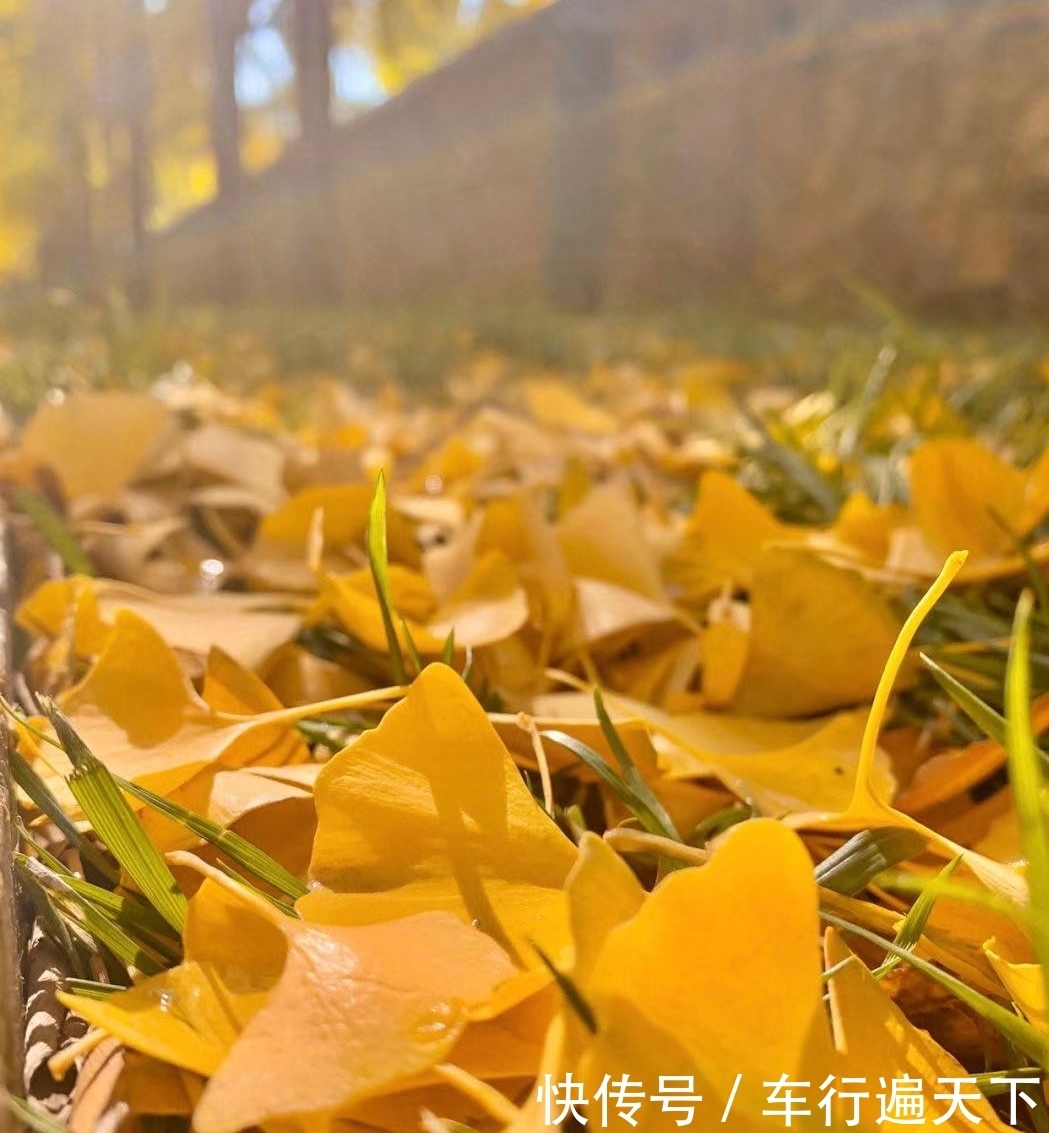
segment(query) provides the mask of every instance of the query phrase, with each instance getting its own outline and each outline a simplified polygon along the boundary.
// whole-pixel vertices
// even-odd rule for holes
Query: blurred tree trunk
[[[568,7],[559,12],[559,77],[555,93],[557,121],[552,161],[551,212],[547,254],[547,297],[553,305],[584,312],[597,311],[604,302],[608,280],[608,248],[614,227],[612,190],[614,166],[615,128],[609,108],[616,86],[614,30],[597,14]]]
[[[246,0],[206,0],[212,63],[211,104],[211,133],[217,180],[219,206],[225,209],[226,215],[220,229],[223,236],[214,249],[211,262],[213,277],[210,289],[217,299],[229,302],[239,300],[244,290],[247,251],[241,238],[237,210],[245,186],[245,175],[241,157],[241,125],[235,85],[237,44],[247,15]]]
[[[328,302],[338,299],[340,292],[340,273],[337,257],[338,206],[332,173],[330,137],[332,124],[330,54],[333,38],[331,0],[292,0],[292,37],[296,71],[301,153],[307,179],[307,190],[301,194],[302,234],[301,242],[303,293],[314,301]]]
[[[219,197],[229,199],[238,196],[243,186],[244,176],[240,150],[240,119],[235,87],[236,49],[243,23],[243,7],[235,0],[206,0],[207,6],[212,66],[211,115],[212,138]]]
[[[90,161],[82,116],[71,107],[61,119],[58,137],[59,160],[65,173],[64,190],[54,210],[56,215],[54,221],[45,227],[42,255],[46,268],[54,271],[56,278],[72,283],[75,287],[90,291],[95,281],[92,195],[89,166]]]
[[[329,57],[332,44],[332,21],[330,0],[293,0],[293,35],[300,123],[303,138],[311,147],[324,137],[331,125],[331,79]]]
[[[35,49],[29,61],[28,97],[26,105],[35,117],[22,128],[39,130],[41,117],[55,149],[56,162],[42,174],[35,186],[37,223],[40,231],[37,253],[41,277],[47,282],[91,291],[96,281],[95,228],[88,132],[94,107],[87,63],[95,14],[89,4],[75,5],[71,10],[56,0],[43,0],[33,9]],[[54,82],[55,72],[62,74],[62,83]]]
[[[145,22],[146,12],[141,0],[125,0],[125,52],[126,68],[124,80],[122,113],[128,140],[127,195],[130,235],[130,268],[128,280],[129,298],[133,305],[141,306],[148,300],[149,278],[147,259],[147,222],[152,190],[152,172],[148,125],[152,94]]]

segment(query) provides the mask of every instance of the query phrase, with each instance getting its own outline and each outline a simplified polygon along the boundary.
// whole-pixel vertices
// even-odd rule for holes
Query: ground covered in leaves
[[[769,337],[760,353],[659,342],[569,373],[459,335],[431,392],[406,393],[392,364],[355,383],[319,364],[294,381],[275,381],[264,340],[239,339],[239,365],[258,372],[239,386],[210,382],[206,333],[184,343],[186,357],[140,388],[101,388],[90,338],[57,358],[35,339],[10,336],[0,370],[10,394],[0,447],[0,486],[17,626],[3,704],[19,798],[17,875],[33,920],[30,984],[55,1026],[29,1050],[29,1104],[12,1102],[35,1127],[237,1130],[536,1131],[545,1128],[874,1128],[885,1124],[1049,1128],[1041,1083],[1049,1066],[1049,847],[1039,733],[1049,725],[1049,388],[1040,347],[931,340],[897,320],[865,336]],[[376,361],[368,341],[349,356]]]

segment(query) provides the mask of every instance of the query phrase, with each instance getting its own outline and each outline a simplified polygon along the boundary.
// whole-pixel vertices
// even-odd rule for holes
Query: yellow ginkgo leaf
[[[745,629],[729,620],[715,622],[704,628],[701,638],[702,672],[702,692],[705,703],[712,708],[725,708],[731,703],[737,692],[744,673],[749,649],[749,634]]]
[[[859,766],[860,746],[868,715],[861,709],[803,721],[776,720],[705,711],[674,715],[617,695],[608,699],[620,712],[646,724],[660,739],[657,745],[661,770],[674,779],[716,778],[738,797],[752,801],[764,814],[779,815],[784,813],[837,815],[852,802]],[[896,786],[885,753],[876,750],[872,765],[863,772],[871,777],[882,797],[891,798]]]
[[[875,504],[864,494],[852,493],[845,501],[835,522],[828,533],[830,539],[858,553],[867,561],[876,565],[884,564],[889,554],[892,537],[895,531],[907,522],[907,510],[899,504]]]
[[[485,454],[474,447],[463,436],[453,435],[427,458],[413,477],[412,483],[416,490],[429,492],[438,491],[470,477],[482,469],[486,462]]]
[[[558,544],[554,527],[545,520],[537,502],[530,494],[520,493],[514,496],[493,501],[484,511],[471,550],[477,556],[495,548],[507,555],[518,571],[529,593],[534,618],[542,627],[547,638],[552,642],[569,628],[575,601],[573,578]],[[465,577],[468,566],[462,568]]]
[[[367,484],[334,484],[304,489],[266,517],[259,526],[258,537],[265,542],[304,546],[318,511],[323,514],[322,531],[325,546],[337,549],[352,546],[363,548],[365,531],[368,525],[368,510],[372,497],[373,487]],[[410,526],[392,508],[386,518],[386,534],[390,541],[390,555],[399,562],[418,563],[418,555]]]
[[[1003,1131],[1009,1127],[999,1119],[990,1102],[973,1085],[966,1083],[965,1109],[977,1119],[968,1118],[959,1108],[948,1116],[945,1102],[928,1095],[946,1094],[940,1083],[971,1077],[964,1067],[923,1031],[913,1026],[834,930],[828,930],[825,939],[826,967],[836,971],[830,981],[830,1001],[835,1040],[840,1056],[838,1078],[862,1078],[872,1085],[882,1079],[887,1082],[907,1076],[923,1082],[926,1103],[916,1125],[927,1129],[971,1130],[978,1121],[985,1129]],[[873,1097],[860,1103],[861,1128],[873,1130],[884,1127],[878,1101]],[[839,1120],[851,1121],[851,1105],[839,1110]]]
[[[454,631],[456,645],[466,647],[479,647],[506,639],[519,630],[528,621],[529,609],[527,597],[513,565],[503,552],[492,550],[477,559],[465,580],[450,597],[435,610],[426,627],[430,637],[441,640]]]
[[[306,759],[309,753],[293,724],[315,711],[347,710],[388,701],[397,691],[389,689],[291,709],[280,708],[259,680],[216,651],[212,658],[213,674],[222,673],[211,681],[211,695],[229,708],[218,709],[198,695],[186,678],[173,651],[147,622],[131,611],[117,612],[112,638],[82,681],[58,698],[60,707],[91,751],[115,773],[159,793],[172,791],[206,766],[232,767]],[[80,812],[62,778],[68,771],[63,767],[48,774],[49,787],[76,813]]]
[[[601,645],[612,647],[652,627],[670,624],[685,625],[684,617],[667,601],[649,598],[633,590],[594,578],[578,577],[575,581],[575,621],[561,645],[560,654],[570,653],[581,647]]]
[[[618,427],[618,423],[613,415],[583,398],[578,392],[561,380],[536,378],[525,382],[523,387],[526,403],[531,416],[540,424],[558,431],[570,430],[587,434],[604,435],[614,433]]]
[[[308,616],[310,623],[332,618],[351,635],[372,650],[385,653],[388,645],[385,626],[372,575],[367,568],[348,574],[326,574],[321,578],[319,595]],[[390,564],[389,577],[392,605],[397,614],[404,619],[415,645],[422,654],[432,656],[440,653],[444,639],[431,634],[423,623],[435,610],[435,598],[426,580],[420,575],[396,564]],[[397,627],[405,652],[407,648],[401,627]]]
[[[466,1023],[470,1006],[485,1000],[514,970],[506,956],[491,940],[448,913],[428,912],[394,921],[363,926],[322,928],[287,920],[288,954],[280,979],[263,1006],[248,1023],[207,1086],[193,1117],[197,1133],[230,1133],[266,1122],[288,1120],[308,1129],[322,1128],[329,1114],[391,1088],[437,1062],[450,1051]]]
[[[83,576],[72,576],[65,578],[46,581],[39,586],[19,606],[15,613],[16,623],[36,636],[66,639],[74,654],[81,658],[91,658],[100,653],[111,636],[112,626],[102,618],[99,606],[96,581]]]
[[[97,660],[81,682],[62,695],[61,708],[73,721],[85,721],[92,717],[105,720],[123,731],[129,743],[144,750],[153,748],[179,729],[188,710],[193,709],[206,713],[208,707],[196,694],[182,669],[174,652],[152,626],[138,615],[129,611],[121,611],[116,616],[113,634]]]
[[[610,900],[610,863],[597,853],[574,873],[570,891],[573,927],[593,919],[598,928],[591,943],[577,942],[577,954],[585,958],[572,977],[595,1017],[596,1036],[585,1030],[567,1005],[550,1029],[538,1083],[547,1087],[573,1072],[595,1118],[602,1112],[594,1097],[605,1078],[638,1081],[645,1100],[636,1116],[646,1130],[669,1133],[681,1115],[667,1110],[647,1095],[658,1094],[661,1075],[690,1079],[702,1100],[695,1114],[720,1116],[732,1096],[732,1128],[756,1131],[765,1119],[763,1081],[785,1071],[793,1078],[811,1082],[814,1074],[833,1065],[834,1049],[824,1012],[816,944],[818,940],[817,893],[810,860],[798,837],[772,820],[754,820],[730,830],[707,866],[680,870],[664,879],[639,906],[629,887]],[[513,1133],[530,1133],[543,1127],[545,1105],[535,1092],[510,1127]],[[769,935],[763,928],[773,914],[783,932]],[[768,1026],[769,1004],[776,1004],[775,1026]]]
[[[588,830],[581,839],[579,858],[566,882],[570,922],[574,947],[572,970],[574,979],[587,984],[610,932],[633,917],[642,907],[646,894],[633,872],[604,840]]]
[[[608,1006],[621,999],[687,1050],[696,1067],[702,1068],[710,1100],[720,1113],[738,1073],[743,1075],[733,1109],[740,1119],[760,1117],[766,1095],[761,1083],[775,1072],[810,1081],[817,1067],[831,1065],[833,1046],[825,1020],[819,966],[814,947],[818,937],[817,892],[810,858],[797,836],[773,820],[753,820],[729,831],[708,866],[678,871],[664,879],[633,918],[610,933],[585,987],[599,1022]],[[767,1026],[769,1005],[775,1003],[775,1026]],[[778,927],[773,935],[763,929],[771,917]],[[697,917],[711,928],[696,932]]]
[[[809,854],[795,833],[771,819],[756,819],[732,828],[717,844],[709,864],[669,874],[633,913],[630,896],[608,902],[608,867],[594,862],[573,874],[572,911],[584,915],[606,908],[604,939],[577,949],[591,959],[571,975],[595,1019],[596,1035],[585,1030],[567,1003],[550,1030],[537,1085],[548,1089],[571,1071],[587,1101],[583,1114],[599,1118],[598,1090],[604,1082],[628,1079],[640,1085],[642,1129],[670,1133],[682,1110],[669,1111],[655,1099],[662,1075],[680,1075],[694,1084],[696,1114],[715,1121],[730,1112],[729,1127],[754,1133],[769,1126],[770,1092],[779,1078],[795,1083],[792,1127],[810,1130],[855,1123],[848,1101],[833,1096],[828,1115],[815,1104],[828,1083],[855,1076],[866,1080],[868,1093],[859,1111],[858,1129],[880,1129],[877,1080],[917,1076],[930,1091],[942,1078],[967,1075],[934,1041],[912,1026],[859,961],[837,939],[828,939],[828,966],[849,960],[832,978],[833,1027],[826,1014],[819,956],[819,895]],[[543,1101],[536,1090],[508,1129],[520,1133],[542,1129]],[[1005,1129],[982,1098],[970,1107],[992,1130]],[[929,1106],[920,1124],[930,1129],[943,1125]],[[960,1128],[965,1119],[957,1114],[949,1128]],[[776,933],[766,931],[770,916],[775,918]]]
[[[256,904],[241,899],[227,886],[208,877],[189,901],[184,931],[184,961],[179,966],[144,980],[127,990],[98,1001],[63,993],[64,1003],[133,1049],[163,1062],[208,1077],[216,1072],[241,1029],[263,1005],[281,973],[287,956],[287,939],[269,915],[262,916]]]
[[[686,524],[682,541],[665,563],[668,582],[679,589],[684,599],[694,601],[713,595],[727,586],[750,588],[761,552],[769,545],[800,541],[805,535],[805,530],[782,523],[727,472],[712,470],[703,474],[695,507]]]
[[[566,562],[574,574],[596,579],[633,591],[656,601],[665,601],[666,596],[656,553],[646,541],[640,512],[630,491],[624,484],[612,483],[593,487],[580,503],[566,513],[557,525],[557,538]]]
[[[731,708],[742,714],[788,717],[812,715],[869,701],[873,696],[900,624],[884,596],[857,573],[830,565],[805,549],[777,548],[764,551],[756,560],[750,596],[751,622],[747,658]]]
[[[174,425],[173,415],[162,402],[147,394],[110,390],[67,394],[61,401],[44,403],[25,427],[22,437],[22,451],[34,459],[52,466],[58,473],[67,494],[74,499],[85,497],[110,497],[130,482],[162,448]],[[119,422],[119,444],[113,443],[114,422]]]
[[[538,962],[527,941],[535,940],[551,954],[559,953],[568,938],[562,886],[577,852],[527,790],[512,759],[473,694],[451,669],[438,663],[424,669],[405,699],[387,713],[379,727],[365,734],[328,763],[316,782],[318,826],[310,872],[318,886],[298,903],[301,913],[309,920],[345,924],[368,923],[426,909],[450,909],[514,948],[523,963]]]
[[[991,939],[984,944],[983,951],[1014,1002],[1028,1019],[1044,1031],[1049,1029],[1049,1016],[1046,1011],[1044,978],[1039,964],[1030,961],[1026,958],[1019,960],[1013,958],[1004,942]]]
[[[235,485],[243,491],[245,501],[254,500],[261,513],[270,513],[282,504],[286,496],[283,480],[286,451],[272,438],[252,435],[225,423],[209,421],[185,435],[181,447],[181,456],[187,467],[206,474],[223,484]]]
[[[169,800],[206,817],[224,828],[233,830],[297,875],[305,873],[310,857],[315,821],[312,791],[307,787],[258,774],[249,767],[225,771],[207,769],[167,795]],[[185,827],[147,808],[141,817],[150,839],[162,852],[196,849],[203,841]]]
[[[97,654],[120,610],[132,611],[151,625],[172,648],[205,657],[212,646],[218,643],[247,668],[257,668],[277,647],[293,638],[302,620],[301,600],[285,596],[224,593],[175,595],[161,594],[141,587],[110,580],[75,577],[43,583],[18,609],[18,621],[33,632],[54,638],[72,622],[74,629],[74,646],[81,657]]]
[[[966,552],[960,551],[949,556],[939,575],[905,621],[888,657],[876,690],[859,749],[852,797],[847,807],[838,815],[818,814],[789,816],[787,821],[800,829],[850,833],[880,826],[897,827],[913,830],[925,839],[929,847],[949,859],[960,856],[964,864],[981,882],[998,895],[1023,906],[1027,898],[1026,882],[1018,870],[960,845],[908,815],[894,808],[878,781],[878,735],[886,713],[894,684],[906,659],[907,652],[922,621],[965,564]]]
[[[1006,530],[994,520],[996,509],[1003,518],[1017,516],[1022,505],[1024,486],[1022,473],[998,458],[979,441],[969,438],[947,437],[926,441],[911,454],[909,462],[909,483],[912,506],[921,529],[936,548],[945,553],[964,545],[976,556],[999,553],[1009,548],[1010,538]]]
[[[343,546],[361,543],[367,524],[372,489],[366,484],[346,484],[303,489],[280,507],[268,514],[259,526],[259,538],[277,543],[304,545],[310,533],[315,514],[319,509],[323,514],[322,531],[326,545]]]
[[[324,928],[291,918],[205,866],[206,880],[191,902],[184,935],[186,960],[178,967],[101,1001],[63,995],[64,1002],[138,1052],[211,1078],[194,1112],[194,1127],[202,1133],[230,1133],[265,1121],[284,1120],[304,1129],[325,1128],[338,1112],[410,1081],[450,1052],[469,1021],[472,1008],[489,1000],[496,987],[514,975],[514,966],[492,940],[447,913],[433,912],[387,923],[351,928]],[[173,855],[184,865],[189,855]]]
[[[353,672],[341,665],[317,656],[297,643],[289,643],[278,648],[258,670],[259,676],[283,704],[294,705],[326,700],[366,691],[374,683],[368,676]]]
[[[276,696],[255,673],[243,667],[222,649],[215,647],[209,651],[200,697],[215,712],[247,717],[282,711],[284,707]],[[222,757],[224,765],[236,767],[262,763],[271,766],[308,763],[311,757],[309,749],[302,736],[294,729],[282,724],[254,727],[242,737],[234,740],[226,747]]]
[[[1045,452],[1027,471],[1015,468],[975,439],[952,437],[927,440],[911,455],[909,467],[913,525],[893,531],[886,563],[890,570],[905,575],[934,578],[944,552],[954,547],[966,546],[971,553],[964,572],[965,581],[974,582],[1025,572],[1031,559],[1041,564],[1049,560],[1049,541],[1038,540],[1021,553],[1022,542],[1049,513],[1049,456]]]
[[[365,562],[364,538],[373,488],[368,483],[318,485],[304,488],[262,520],[250,553],[246,556],[244,567],[255,585],[271,589],[310,590],[315,584],[315,575],[309,564],[310,544],[315,538],[325,554],[325,564],[332,569],[344,569],[347,562],[353,565]],[[391,560],[414,568],[420,564],[420,555],[410,522],[392,507],[387,514],[388,549]]]
[[[947,553],[958,547],[967,547],[974,559],[1016,552],[1016,538],[1027,534],[1049,509],[1049,479],[1039,476],[1030,481],[1025,473],[1002,460],[976,439],[949,437],[927,440],[909,456],[909,482],[912,505],[918,525],[937,551]]]

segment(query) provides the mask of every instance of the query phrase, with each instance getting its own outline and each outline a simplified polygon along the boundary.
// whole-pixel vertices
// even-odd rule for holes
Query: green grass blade
[[[989,507],[988,513],[992,519],[1013,541],[1015,551],[1022,558],[1039,607],[1044,615],[1049,616],[1049,588],[1044,574],[1032,556],[1029,544],[995,508]]]
[[[921,653],[920,658],[938,684],[964,714],[987,736],[1004,746],[1006,733],[1006,721],[1003,717],[953,676],[941,667],[925,653]]]
[[[529,941],[531,946],[550,973],[569,1005],[592,1034],[596,1034],[598,1029],[596,1017],[590,1005],[576,984],[554,964],[551,959],[535,941]]]
[[[912,952],[918,945],[941,891],[937,887],[937,883],[948,879],[963,858],[959,855],[946,865],[937,875],[933,882],[924,888],[912,905],[896,933],[895,942],[899,947]],[[881,979],[902,962],[898,956],[890,956],[872,973],[876,979]]]
[[[1049,1004],[1049,838],[1044,809],[1044,788],[1039,757],[1030,719],[1030,675],[1028,659],[1030,644],[1030,623],[1033,602],[1030,592],[1024,592],[1018,601],[1006,674],[1005,702],[1006,706],[1006,747],[1009,772],[1021,842],[1027,863],[1026,877],[1029,891],[1032,945],[1041,970],[1045,1002]]]
[[[18,1120],[35,1133],[69,1133],[69,1127],[47,1114],[41,1112],[27,1101],[9,1094],[0,1087],[0,1104],[6,1104]]]
[[[394,623],[394,614],[389,582],[386,514],[387,504],[384,473],[380,469],[370,505],[366,541],[366,550],[380,608],[389,649],[391,670],[394,683],[401,685],[408,684],[407,674],[400,642]]]
[[[147,947],[172,963],[178,963],[181,958],[181,946],[170,934],[170,928],[152,907],[131,897],[122,896],[96,886],[76,876],[63,878],[69,887],[83,902],[87,902],[120,929],[137,938]]]
[[[111,773],[90,751],[68,721],[54,705],[46,701],[43,706],[74,769],[68,780],[70,788],[98,836],[164,920],[181,935],[187,903],[163,857],[150,840],[140,820],[127,802]]]
[[[1044,1067],[1049,1060],[1049,1044],[1046,1037],[1041,1031],[1006,1008],[971,988],[953,976],[911,952],[866,930],[821,909],[820,916],[823,921],[851,935],[856,935],[908,963],[937,983],[978,1014],[1015,1046]]]
[[[748,422],[762,437],[761,457],[779,468],[788,479],[821,509],[827,521],[833,520],[840,510],[842,502],[841,491],[826,478],[802,453],[786,446],[773,435],[766,421],[751,408],[741,393],[732,390],[733,401]]]
[[[593,697],[596,712],[603,735],[620,767],[623,778],[636,797],[642,800],[649,812],[658,820],[665,835],[681,842],[681,838],[668,812],[639,772],[612,721],[605,707],[600,691],[595,688]]]
[[[44,848],[33,842],[33,850],[39,860],[79,898],[90,902],[99,912],[125,931],[141,940],[145,945],[175,964],[181,959],[181,948],[170,927],[152,907],[134,897],[120,894],[93,884],[75,874]]]
[[[69,977],[62,980],[62,990],[90,999],[103,1000],[115,992],[126,990],[120,985],[110,984],[92,980],[86,980]]]
[[[735,803],[708,816],[697,824],[685,840],[685,844],[701,849],[709,841],[732,826],[755,816],[755,810],[747,804]]]
[[[81,835],[39,775],[18,751],[12,750],[9,754],[11,773],[15,782],[38,808],[58,829],[70,845],[76,848],[84,862],[89,863],[103,876],[115,883],[118,879],[117,871],[91,843]]]
[[[1041,1079],[1045,1077],[1045,1071],[1035,1066],[1028,1066],[1014,1069],[989,1071],[972,1075],[976,1085],[986,1097],[993,1097],[1005,1095],[1010,1092],[1010,1087],[1007,1081],[993,1082],[994,1079],[1007,1079],[1034,1078]]]
[[[901,873],[890,870],[878,878],[879,887],[896,892],[920,895],[930,889],[934,889],[936,896],[962,902],[1007,917],[1027,931],[1030,927],[1031,919],[1028,911],[1023,905],[993,893],[979,885]]]
[[[42,922],[45,933],[61,950],[70,969],[78,976],[86,977],[90,974],[74,941],[72,932],[63,915],[55,906],[51,895],[46,888],[42,886],[32,874],[23,871],[19,877],[19,885],[22,893],[29,901]],[[92,950],[97,951],[93,942],[84,939],[84,943]],[[82,929],[77,935],[83,937]]]
[[[212,845],[239,866],[270,885],[293,901],[304,896],[310,891],[297,877],[269,855],[238,834],[205,817],[145,788],[119,777],[113,777],[120,788]]]
[[[446,666],[452,667],[453,665],[455,650],[455,631],[453,626],[446,638],[442,649],[441,660]]]
[[[550,740],[569,750],[596,774],[609,788],[613,790],[648,832],[680,842],[680,837],[672,826],[668,829],[657,815],[650,810],[645,799],[639,796],[620,774],[607,763],[601,755],[581,741],[559,730],[549,730],[538,733],[542,738]]]
[[[402,615],[399,619],[411,662],[415,671],[415,676],[422,672],[424,664],[420,653],[409,629],[406,619]]]
[[[14,859],[15,870],[22,882],[29,876],[48,893],[49,897],[58,908],[79,917],[83,929],[100,944],[104,946],[124,965],[135,968],[147,975],[159,974],[166,967],[154,954],[106,917],[88,901],[78,897],[64,879],[55,874],[40,862],[17,854]]]
[[[875,877],[902,861],[919,856],[926,851],[925,840],[915,831],[897,827],[869,829],[856,834],[821,862],[816,869],[816,879],[821,886],[846,896],[854,896],[865,888]]]
[[[68,574],[95,576],[97,572],[90,558],[82,549],[60,515],[42,494],[27,488],[16,488],[13,494],[15,506],[32,521],[38,532],[59,556]]]
[[[227,862],[218,859],[215,866],[243,887],[272,905],[281,912],[295,919],[301,919],[296,909],[273,895],[260,889]]]

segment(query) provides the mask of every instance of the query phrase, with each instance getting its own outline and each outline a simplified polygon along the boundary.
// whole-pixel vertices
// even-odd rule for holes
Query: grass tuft
[[[164,920],[181,935],[187,907],[187,903],[163,857],[150,840],[140,820],[125,799],[113,775],[90,751],[70,723],[50,701],[44,701],[43,706],[74,769],[68,780],[70,788],[98,836]]]
[[[1026,590],[1017,604],[1013,636],[1006,673],[1006,749],[1014,803],[1022,846],[1027,863],[1026,876],[1029,890],[1032,946],[1041,971],[1045,1002],[1049,1005],[1049,831],[1046,824],[1046,799],[1040,759],[1031,724],[1029,656],[1030,646],[1030,623],[1034,597]]]
[[[387,531],[387,500],[384,471],[380,470],[377,477],[370,505],[366,539],[366,550],[380,608],[388,644],[391,669],[394,684],[405,685],[408,680],[401,644],[395,627],[394,612],[389,582]]]

